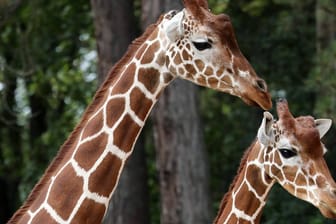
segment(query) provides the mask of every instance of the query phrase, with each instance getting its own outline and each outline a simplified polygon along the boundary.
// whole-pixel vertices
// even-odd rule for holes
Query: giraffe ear
[[[327,133],[330,128],[332,124],[332,120],[330,119],[316,119],[315,122],[316,127],[319,132],[320,136],[320,138],[321,138]]]
[[[182,36],[183,32],[182,22],[184,17],[184,10],[182,10],[174,16],[168,21],[165,24],[164,28],[169,39],[173,42],[175,41]]]
[[[258,131],[257,137],[260,143],[266,146],[270,144],[273,140],[272,124],[274,119],[273,118],[272,114],[268,112],[264,112],[264,116],[261,124]]]

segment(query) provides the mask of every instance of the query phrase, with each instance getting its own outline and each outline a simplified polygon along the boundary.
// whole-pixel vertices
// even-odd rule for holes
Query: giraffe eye
[[[212,42],[208,40],[208,41],[195,42],[195,41],[192,42],[193,44],[197,49],[197,50],[202,51],[206,49],[208,49],[212,47],[211,43]]]
[[[292,149],[284,148],[280,148],[279,150],[282,156],[287,159],[293,157],[297,155],[297,152]]]

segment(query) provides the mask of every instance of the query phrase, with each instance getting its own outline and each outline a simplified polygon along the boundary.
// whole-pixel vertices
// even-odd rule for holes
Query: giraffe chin
[[[261,98],[261,100],[256,100],[252,98],[248,95],[242,95],[244,96],[240,96],[240,97],[247,105],[259,107],[263,109],[264,110],[268,110],[272,108],[272,103],[271,99],[268,95]],[[264,100],[267,99],[269,100]]]
[[[332,219],[336,219],[336,207],[333,208],[331,207],[326,203],[322,201],[321,201],[318,206],[319,209],[323,216],[325,216],[327,218]]]

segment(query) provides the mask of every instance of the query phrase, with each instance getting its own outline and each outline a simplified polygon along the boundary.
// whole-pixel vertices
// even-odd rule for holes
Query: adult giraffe
[[[84,114],[82,119],[60,150],[58,154],[33,190],[24,204],[14,215],[8,223],[100,223],[106,211],[109,201],[117,184],[121,172],[127,159],[132,152],[135,141],[145,122],[148,115],[163,89],[173,80],[177,77],[181,77],[197,84],[235,95],[241,98],[248,104],[257,105],[268,110],[271,106],[271,101],[265,82],[258,77],[249,63],[240,52],[229,17],[225,15],[214,15],[209,12],[207,2],[203,0],[184,0],[185,9],[180,12],[172,11],[160,17],[157,23],[149,27],[142,36],[134,41],[123,58],[113,67],[108,77],[96,94],[93,101]]]
[[[271,113],[265,112],[263,120],[258,132],[257,139],[244,154],[238,173],[233,182],[228,193],[224,196],[219,212],[215,221],[216,224],[230,224],[237,223],[256,224],[260,222],[262,211],[272,186],[277,182],[292,195],[308,202],[319,208],[322,214],[326,217],[336,219],[336,184],[333,179],[327,166],[323,156],[327,150],[320,140],[330,128],[331,124],[331,120],[327,119],[319,119],[315,120],[309,116],[294,118],[289,111],[288,106],[286,101],[278,102],[277,109],[279,121],[274,121]]]

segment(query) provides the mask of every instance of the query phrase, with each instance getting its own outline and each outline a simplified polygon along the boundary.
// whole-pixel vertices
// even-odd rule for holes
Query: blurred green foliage
[[[9,187],[19,183],[19,189],[5,189],[14,201],[11,209],[15,209],[27,195],[59,148],[75,125],[91,99],[97,87],[95,79],[95,44],[91,11],[89,1],[80,0],[76,1],[63,0],[48,2],[40,0],[23,1],[9,14],[10,1],[0,1],[0,97],[0,181]],[[295,116],[309,114],[317,117],[336,118],[336,41],[329,42],[327,47],[317,53],[316,4],[316,0],[234,0],[209,0],[212,12],[229,14],[233,23],[240,48],[260,76],[266,80],[274,98],[285,95]],[[206,146],[209,154],[211,173],[211,190],[214,201],[213,212],[217,211],[221,198],[232,180],[244,151],[254,139],[263,113],[260,109],[248,107],[240,100],[229,95],[202,88],[200,105],[204,125]],[[273,189],[261,223],[301,223],[318,224],[331,222],[322,217],[317,209],[305,202],[298,200],[277,186]],[[336,176],[335,149],[335,127],[326,137],[325,142],[330,151],[326,155],[332,174]],[[324,0],[320,2],[329,12],[331,17],[336,17],[335,2],[331,0]],[[158,195],[158,188],[154,180],[150,178],[151,195]],[[155,173],[155,161],[149,161],[150,172]],[[156,197],[154,204],[159,202]]]
[[[75,2],[66,0],[51,2],[39,0],[29,1],[6,1],[2,7],[8,9],[1,11],[0,34],[0,92],[1,96],[0,111],[0,159],[0,179],[2,186],[6,188],[4,194],[9,195],[7,199],[10,203],[2,208],[10,207],[8,212],[13,212],[20,205],[44,171],[46,167],[77,122],[80,116],[90,101],[97,86],[95,79],[95,67],[93,59],[88,57],[96,46],[93,38],[93,28],[89,2],[80,0]],[[0,220],[7,218],[2,216],[0,211]],[[12,14],[6,16],[5,11]]]

